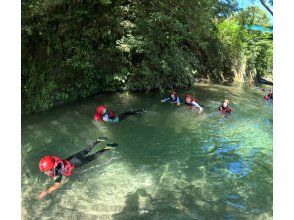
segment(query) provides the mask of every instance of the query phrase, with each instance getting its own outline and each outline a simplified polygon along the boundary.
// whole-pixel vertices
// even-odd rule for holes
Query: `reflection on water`
[[[70,104],[60,108],[30,116],[22,120],[22,215],[23,219],[152,219],[272,219],[272,104],[264,102],[262,92],[256,88],[237,85],[228,86],[214,85],[200,85],[188,91],[179,91],[180,95],[190,92],[200,100],[200,105],[204,107],[204,112],[200,114],[183,106],[178,108],[167,103],[160,103],[161,99],[169,94],[164,93],[152,94],[129,94],[131,93],[101,95],[83,102]],[[36,200],[36,196],[44,188],[53,183],[38,171],[38,161],[42,155],[51,154],[65,158],[80,150],[99,136],[108,136],[111,141],[121,145],[115,150],[104,154],[96,160],[76,170],[72,177],[66,179],[62,187],[41,201]],[[146,107],[148,112],[142,116],[130,117],[120,123],[110,125],[90,120],[97,103],[107,104],[115,113]],[[233,113],[227,116],[219,115],[217,109],[219,102],[228,97],[232,103]],[[100,144],[95,150],[104,146]]]

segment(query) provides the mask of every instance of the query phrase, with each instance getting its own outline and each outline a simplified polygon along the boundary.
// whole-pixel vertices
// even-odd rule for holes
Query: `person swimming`
[[[273,100],[273,91],[271,90],[270,89],[268,95],[264,96],[264,100]]]
[[[98,158],[101,154],[118,146],[119,145],[115,143],[111,144],[107,144],[107,146],[93,154],[88,155],[96,145],[100,142],[108,140],[108,138],[104,137],[100,137],[83,150],[71,156],[66,159],[61,159],[56,156],[45,156],[40,159],[39,164],[39,168],[41,172],[47,175],[55,181],[54,185],[44,190],[38,195],[38,199],[41,199],[48,194],[54,191],[61,185],[61,181],[63,176],[67,177],[71,176],[74,169],[83,165]]]
[[[232,111],[232,110],[229,106],[230,103],[229,100],[224,100],[218,108],[219,112],[224,113],[231,113]]]
[[[100,105],[96,108],[96,112],[94,116],[93,117],[94,121],[102,120],[103,121],[107,123],[115,123],[123,120],[129,116],[131,115],[135,115],[140,114],[146,112],[146,109],[143,109],[135,111],[127,111],[117,115],[109,110],[109,109],[102,105]]]
[[[170,95],[170,97],[162,99],[161,102],[169,102],[177,105],[178,106],[179,106],[181,102],[175,91],[173,91]]]
[[[199,109],[199,113],[200,113],[204,110],[203,109],[196,101],[197,101],[196,99],[191,97],[191,95],[187,94],[186,94],[184,98],[185,102],[183,103],[185,104],[192,107],[192,109],[198,108]]]

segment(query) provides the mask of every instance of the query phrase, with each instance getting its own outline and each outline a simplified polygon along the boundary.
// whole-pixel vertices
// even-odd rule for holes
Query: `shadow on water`
[[[125,205],[122,211],[119,213],[112,215],[112,219],[119,220],[152,219],[156,220],[165,219],[188,219],[186,220],[195,219],[209,219],[213,220],[226,219],[269,219],[272,214],[271,210],[260,212],[256,208],[255,212],[247,212],[242,201],[242,196],[237,193],[229,193],[222,197],[218,197],[214,200],[207,199],[203,193],[201,188],[190,184],[182,188],[175,191],[170,191],[161,187],[154,196],[150,194],[144,189],[139,189],[136,191],[131,193],[126,196]]]

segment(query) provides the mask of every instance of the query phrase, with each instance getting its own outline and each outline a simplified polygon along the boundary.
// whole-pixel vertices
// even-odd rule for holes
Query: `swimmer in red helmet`
[[[220,111],[218,112],[225,113],[231,113],[232,111],[232,110],[229,106],[230,103],[229,100],[224,100],[221,104],[218,109]]]
[[[143,109],[135,111],[130,111],[124,112],[118,115],[115,114],[109,110],[109,109],[102,105],[100,105],[96,108],[96,112],[93,118],[95,122],[96,121],[101,120],[108,123],[113,123],[118,122],[123,120],[127,117],[131,115],[135,115],[140,114],[146,112],[146,109]]]
[[[88,155],[96,145],[100,142],[108,140],[106,137],[100,137],[86,148],[83,150],[71,156],[64,160],[56,156],[45,156],[40,159],[39,166],[40,171],[45,174],[54,179],[55,183],[49,188],[44,190],[38,195],[38,199],[41,199],[48,194],[56,190],[60,186],[61,182],[63,176],[68,177],[72,175],[72,172],[75,168],[85,164],[96,159],[98,156],[111,149],[118,146],[118,144],[107,144],[107,146],[93,154]]]
[[[194,98],[191,98],[193,97],[189,94],[186,94],[184,98],[185,102],[185,104],[192,107],[192,109],[198,108],[199,109],[199,113],[200,113],[204,110],[203,109],[196,101],[198,101]]]

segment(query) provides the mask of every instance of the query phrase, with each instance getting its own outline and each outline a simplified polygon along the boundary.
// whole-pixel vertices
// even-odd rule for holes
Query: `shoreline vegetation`
[[[239,9],[236,1],[199,0],[195,2],[190,0],[177,1],[173,0],[163,1],[156,0],[144,1],[128,1],[124,0],[116,1],[107,0],[87,1],[52,1],[46,0],[40,1],[32,0],[22,2],[22,84],[21,88],[22,96],[22,115],[26,115],[47,110],[59,105],[85,99],[98,94],[121,91],[142,92],[178,89],[188,88],[195,83],[206,82],[214,83],[254,81],[257,72],[264,79],[272,80],[272,33],[261,29],[273,28],[265,13],[259,7],[251,6],[245,9]],[[260,30],[251,27],[261,26]]]

